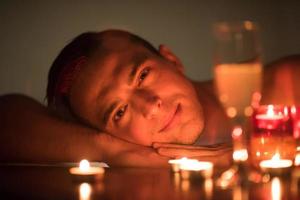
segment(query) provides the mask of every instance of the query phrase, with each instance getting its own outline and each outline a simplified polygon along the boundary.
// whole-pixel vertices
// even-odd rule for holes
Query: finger
[[[179,157],[189,157],[214,156],[222,155],[223,154],[231,151],[231,148],[225,148],[221,150],[216,151],[208,150],[191,149],[187,149],[169,148],[158,148],[157,151],[160,155],[176,158]]]
[[[154,143],[153,146],[153,148],[157,149],[160,148],[172,148],[187,149],[204,150],[219,150],[225,148],[232,148],[232,144],[230,143],[226,143],[216,144],[207,146],[203,146],[185,145],[176,144],[164,143]]]
[[[175,144],[169,143],[154,143],[153,146],[153,148],[157,149],[159,148],[163,148],[161,147],[166,148],[182,148],[191,149],[195,147],[196,146],[188,145]]]

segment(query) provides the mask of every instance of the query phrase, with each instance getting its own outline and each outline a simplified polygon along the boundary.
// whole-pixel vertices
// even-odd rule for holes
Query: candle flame
[[[88,171],[90,167],[90,164],[88,160],[84,159],[83,161],[82,159],[79,165],[79,169],[82,171]]]
[[[295,115],[297,110],[295,106],[292,106],[291,109],[291,113]]]
[[[297,153],[295,157],[294,164],[295,166],[299,166],[300,164],[300,153]]]
[[[267,116],[272,117],[270,116],[274,116],[275,112],[274,114],[274,106],[272,105],[268,105],[267,112]]]
[[[279,161],[280,159],[280,155],[277,151],[275,154],[271,159],[273,161]]]

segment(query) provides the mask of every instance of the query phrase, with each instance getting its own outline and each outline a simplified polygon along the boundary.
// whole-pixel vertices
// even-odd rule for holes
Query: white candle
[[[90,163],[86,160],[85,159],[80,162],[79,167],[74,167],[70,168],[69,172],[74,175],[85,176],[97,175],[104,174],[104,168],[100,167],[92,166],[90,166]]]
[[[186,163],[185,164],[196,162],[199,162],[195,159],[189,159],[185,157],[178,159],[173,159],[168,161],[169,164],[171,164],[172,170],[174,172],[179,172],[180,170],[181,163],[182,164]]]
[[[197,177],[209,178],[212,176],[213,170],[213,163],[209,162],[201,161],[197,161],[195,162],[185,162],[180,165],[180,168],[181,176],[183,179],[194,178],[199,178]]]
[[[261,168],[270,169],[274,169],[287,168],[292,166],[293,164],[294,163],[290,160],[284,159],[280,159],[280,157],[279,153],[277,153],[271,158],[273,159],[268,160],[264,160],[260,162],[260,166]]]

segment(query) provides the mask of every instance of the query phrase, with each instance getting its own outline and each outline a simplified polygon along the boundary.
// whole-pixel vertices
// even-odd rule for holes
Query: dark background
[[[156,46],[160,44],[166,44],[179,56],[186,67],[186,74],[193,79],[204,80],[212,78],[211,68],[212,38],[211,26],[215,22],[226,20],[254,20],[260,25],[260,35],[262,43],[264,63],[286,55],[300,53],[300,1],[294,0],[277,1],[247,0],[234,1],[230,0],[215,1],[167,0],[132,0],[62,1],[57,0],[47,1],[32,1],[0,0],[0,46],[0,94],[16,92],[24,93],[33,97],[40,101],[44,100],[47,77],[49,67],[56,56],[66,43],[79,34],[86,31],[97,31],[109,28],[118,28],[131,31],[144,37],[150,41]]]

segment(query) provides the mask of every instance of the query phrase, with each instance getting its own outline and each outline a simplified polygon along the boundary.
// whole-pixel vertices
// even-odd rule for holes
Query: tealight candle
[[[178,159],[173,159],[168,161],[168,162],[171,166],[172,171],[175,172],[179,172],[180,170],[180,165],[186,163],[188,163],[199,162],[195,159],[189,159],[185,157]]]
[[[285,159],[281,159],[279,153],[277,153],[269,160],[264,160],[260,162],[260,167],[265,171],[273,172],[276,173],[280,173],[284,170],[289,168],[293,165],[293,161],[291,160]]]
[[[80,162],[79,167],[74,167],[70,168],[69,172],[73,175],[80,176],[93,176],[100,175],[104,174],[105,171],[104,168],[101,167],[91,166],[90,165],[89,161],[88,161],[84,159]]]
[[[277,129],[279,125],[283,123],[284,117],[283,113],[279,112],[280,113],[275,113],[274,110],[274,106],[272,105],[268,105],[266,113],[257,114],[255,117],[257,122],[257,128],[262,129],[266,129],[270,130]]]
[[[180,165],[180,169],[181,177],[184,179],[192,179],[207,178],[211,178],[213,173],[213,163],[209,162],[202,161],[198,161],[196,162],[192,162],[188,163],[188,162],[183,163]]]

